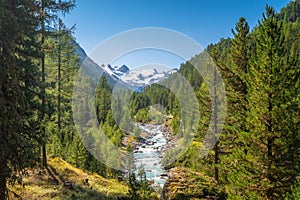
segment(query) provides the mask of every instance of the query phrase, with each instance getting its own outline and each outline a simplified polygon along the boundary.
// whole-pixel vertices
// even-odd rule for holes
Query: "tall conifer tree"
[[[11,176],[12,171],[19,173],[34,157],[33,150],[38,144],[41,138],[37,133],[37,122],[34,117],[38,107],[35,97],[40,82],[36,79],[38,70],[33,61],[39,54],[38,50],[40,46],[36,43],[37,35],[37,21],[35,18],[35,12],[32,0],[25,0],[21,1],[13,0],[9,1],[5,0],[0,0],[0,61],[1,65],[0,82],[0,141],[0,199],[6,199],[8,194],[6,185],[8,180]]]
[[[248,139],[250,147],[248,160],[252,163],[251,176],[251,188],[257,192],[262,198],[275,199],[281,198],[295,179],[296,174],[299,174],[298,165],[299,167],[299,156],[295,156],[294,153],[299,151],[299,145],[294,143],[300,138],[294,121],[289,119],[298,119],[297,115],[294,109],[296,107],[291,107],[293,96],[295,89],[295,83],[291,83],[291,87],[287,88],[287,77],[293,77],[297,72],[284,62],[284,57],[286,50],[283,41],[284,41],[282,28],[282,24],[278,19],[272,7],[266,6],[266,11],[256,33],[257,58],[254,60],[250,70],[251,75],[250,79],[248,99],[248,117],[247,117],[249,132]]]
[[[41,101],[41,108],[39,117],[42,124],[45,122],[45,116],[47,111],[46,108],[46,82],[45,59],[46,49],[45,41],[51,32],[50,28],[53,24],[53,21],[57,20],[59,14],[63,14],[70,12],[75,5],[73,0],[62,1],[62,0],[55,1],[51,0],[40,0],[35,2],[35,7],[37,8],[36,13],[39,19],[40,23],[40,35],[42,47],[41,50],[41,82],[42,80],[41,89],[41,95],[40,93]],[[42,146],[42,166],[47,167],[46,145],[47,141],[45,140]],[[41,130],[44,135],[46,135],[45,125],[43,125]]]

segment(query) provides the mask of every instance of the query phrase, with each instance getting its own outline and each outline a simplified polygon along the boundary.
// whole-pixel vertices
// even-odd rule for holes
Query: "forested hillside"
[[[179,71],[190,83],[196,91],[200,106],[201,119],[199,128],[194,141],[185,154],[169,167],[180,166],[188,168],[213,178],[227,195],[227,199],[280,199],[285,198],[298,199],[299,154],[299,132],[300,128],[299,97],[300,53],[299,49],[300,39],[299,9],[300,1],[290,3],[278,13],[270,6],[266,6],[266,10],[256,27],[250,28],[245,18],[240,18],[233,30],[233,38],[222,39],[216,44],[211,44],[206,48],[221,74],[226,88],[227,106],[226,120],[218,142],[213,150],[203,158],[197,156],[210,120],[212,100],[206,85],[199,73],[193,67],[193,63],[197,63],[197,59],[201,59],[201,54],[181,66]],[[178,130],[181,113],[173,93],[157,83],[134,95],[133,102],[133,113],[138,113],[153,104],[160,104],[164,106],[167,112],[173,115],[172,128],[174,134],[181,134]],[[179,87],[178,82],[173,82]]]
[[[52,198],[50,190],[55,192],[54,198],[81,199],[156,199],[160,196],[165,199],[300,199],[299,167],[300,163],[300,0],[292,1],[278,12],[268,4],[256,27],[249,27],[247,20],[242,16],[232,30],[233,38],[220,39],[218,43],[207,46],[205,50],[179,66],[179,70],[161,82],[146,87],[139,91],[126,91],[123,99],[113,99],[114,86],[109,76],[101,76],[97,82],[88,80],[75,81],[76,74],[84,73],[81,65],[83,61],[78,54],[78,45],[74,37],[75,27],[67,27],[64,23],[64,18],[76,5],[74,0],[21,0],[0,0],[0,65],[0,200],[20,195],[30,199],[33,194],[40,198]],[[163,189],[152,188],[146,177],[144,168],[138,174],[134,173],[133,159],[134,143],[141,141],[141,131],[132,122],[137,123],[160,124],[170,132],[170,140],[180,140],[186,151],[170,149],[162,159],[165,169],[171,171]],[[207,83],[194,66],[205,56],[207,52],[214,63],[213,69],[221,74],[226,93],[227,108],[224,126],[217,142],[204,158],[200,156],[201,147],[204,142],[212,116],[216,118],[221,114],[217,110],[221,100],[209,91]],[[91,92],[96,97],[94,102],[80,102],[80,109],[71,109],[75,99],[88,93],[85,88],[95,89]],[[100,132],[92,126],[98,123],[89,117],[90,111],[86,104],[94,105],[99,126],[109,140],[95,137]],[[182,109],[182,104],[194,103],[186,88],[187,82],[193,90],[200,109],[195,110],[193,105],[189,105],[191,109]],[[108,166],[92,155],[91,150],[98,150],[104,160],[113,164]],[[117,109],[113,106],[123,106],[117,102],[129,100],[129,108]],[[73,115],[83,123],[75,125]],[[83,182],[86,176],[90,176],[90,184]],[[68,187],[69,181],[73,181],[74,187]],[[221,131],[215,123],[215,132]],[[117,152],[110,144],[122,150]],[[36,192],[33,188],[38,188],[43,191]],[[175,160],[168,159],[178,154]],[[181,95],[180,99],[173,91]],[[152,108],[159,108],[154,113]],[[200,118],[194,117],[199,113]],[[72,89],[79,88],[77,92]]]

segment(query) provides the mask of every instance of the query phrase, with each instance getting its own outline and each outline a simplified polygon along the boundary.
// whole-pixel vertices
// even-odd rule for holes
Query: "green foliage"
[[[78,134],[74,134],[70,144],[68,146],[67,151],[69,152],[68,161],[69,162],[75,166],[75,167],[84,169],[85,166],[84,165],[86,162],[88,152],[87,151],[82,143]]]
[[[132,120],[130,116],[129,111],[126,107],[123,111],[123,112],[120,123],[120,127],[123,131],[127,133],[131,133],[133,129],[133,127]]]
[[[6,184],[9,177],[16,181],[19,172],[22,171],[25,167],[33,165],[37,160],[36,148],[43,140],[43,136],[39,131],[39,125],[36,119],[39,105],[37,101],[38,88],[41,82],[37,79],[38,73],[38,69],[34,61],[38,57],[40,46],[37,40],[38,35],[37,26],[38,21],[35,17],[35,10],[33,9],[34,1],[29,0],[19,1],[10,1],[0,0],[0,7],[1,10],[0,15],[1,23],[0,30],[0,34],[2,38],[0,42],[0,61],[1,65],[0,82],[0,128],[0,135],[1,139],[0,146],[0,199],[7,199],[7,189]],[[14,175],[12,177],[12,171],[14,171]]]
[[[131,199],[146,199],[144,200],[151,199],[157,199],[156,194],[155,196],[154,191],[153,189],[148,182],[148,181],[146,178],[146,173],[142,165],[138,170],[137,177],[135,173],[130,173],[129,176],[128,184],[129,190],[129,194],[131,197]]]
[[[35,38],[40,40],[41,47],[39,50],[40,60],[41,70],[40,68],[41,79],[40,92],[39,96],[41,101],[40,113],[38,117],[39,118],[39,122],[43,124],[41,127],[41,132],[45,135],[45,139],[42,144],[42,158],[41,162],[43,167],[47,167],[47,155],[46,151],[47,135],[45,129],[45,124],[44,124],[47,120],[45,115],[51,113],[51,109],[47,109],[46,100],[47,95],[46,90],[47,85],[46,80],[46,75],[47,71],[45,65],[46,55],[50,55],[55,52],[53,46],[48,46],[46,41],[50,35],[52,36],[53,31],[48,29],[54,25],[58,24],[58,35],[57,33],[58,43],[57,48],[58,54],[57,58],[58,88],[57,105],[58,113],[57,111],[58,123],[58,132],[60,133],[61,124],[60,113],[60,89],[61,83],[60,79],[61,71],[61,57],[62,59],[61,50],[61,41],[62,21],[59,17],[59,14],[62,14],[63,16],[74,8],[75,4],[74,0],[57,1],[49,0],[43,0],[39,1],[32,1],[33,5],[28,6],[35,9],[35,17],[38,23],[35,24],[40,33],[39,38]],[[64,134],[61,134],[61,140],[64,141]]]
[[[300,185],[299,181],[297,181],[291,186],[291,190],[289,194],[288,192],[286,195],[286,198],[284,199],[289,200],[296,200],[300,199]]]
[[[134,173],[131,173],[129,176],[128,186],[129,188],[129,193],[132,199],[139,199],[138,191],[139,189],[139,183],[136,179],[136,177]]]
[[[293,0],[295,1],[290,1],[285,7],[281,9],[279,14],[278,15],[280,20],[283,20],[287,22],[296,22],[300,17],[300,1],[298,0]]]
[[[138,110],[137,114],[135,115],[135,119],[138,123],[139,122],[145,123],[150,122],[149,110],[148,108],[144,108],[139,110]]]
[[[256,188],[259,183],[260,195],[270,198],[281,198],[294,180],[295,176],[299,173],[298,168],[299,158],[293,157],[294,152],[287,150],[292,149],[298,152],[300,148],[293,143],[298,140],[297,131],[294,126],[294,122],[285,119],[294,119],[298,118],[293,106],[288,108],[287,104],[293,105],[293,101],[296,81],[293,86],[288,86],[289,81],[285,81],[287,77],[296,75],[292,65],[291,66],[284,62],[285,58],[286,49],[284,45],[284,35],[282,29],[282,24],[276,17],[274,9],[267,6],[266,11],[256,33],[256,38],[257,42],[256,47],[257,55],[250,69],[251,74],[249,83],[248,108],[248,115],[247,119],[249,132],[246,139],[250,145],[248,153],[252,155],[251,163],[257,165],[254,171],[259,175],[253,176],[252,183]],[[283,180],[283,176],[288,180]],[[286,164],[292,162],[295,164]]]
[[[225,187],[230,199],[282,199],[289,190],[299,172],[299,124],[299,57],[299,43],[300,31],[298,11],[300,1],[290,2],[278,15],[272,7],[267,6],[261,22],[251,31],[245,18],[241,18],[233,31],[234,39],[221,39],[219,43],[208,46],[206,50],[210,53],[223,79],[226,88],[228,109],[223,131],[214,150],[204,158],[200,159],[196,155],[200,147],[191,146],[185,154],[168,167],[176,165],[186,166],[196,171],[200,171],[207,175],[219,178],[218,184]],[[196,92],[200,108],[201,115],[194,143],[202,143],[210,122],[213,101],[206,85],[193,69],[192,65],[186,63],[181,65],[180,71],[191,84]],[[175,94],[161,86],[155,84],[136,95],[136,99],[142,96],[150,100],[144,107],[140,106],[134,113],[139,113],[139,110],[147,108],[151,105],[158,104],[163,105],[168,113],[173,115],[171,126],[173,133],[180,137],[183,132],[179,128],[182,111]],[[162,163],[170,163],[168,159],[179,152],[175,151],[168,151]],[[172,75],[163,82],[172,88],[172,80],[176,80],[176,75]],[[202,53],[192,59],[191,64],[202,56]],[[175,81],[180,91],[182,85]],[[168,98],[163,102],[161,98]],[[163,92],[169,95],[162,96]]]
[[[137,126],[135,126],[133,130],[133,133],[136,138],[139,138],[141,133],[141,131],[139,127]]]
[[[146,180],[145,171],[141,168],[137,178],[134,174],[133,156],[131,146],[127,147],[128,163],[123,163],[116,150],[112,148],[112,144],[121,147],[124,133],[140,136],[140,130],[132,125],[132,120],[145,123],[162,123],[164,115],[172,116],[170,125],[175,137],[184,144],[189,140],[186,133],[195,134],[195,138],[185,154],[174,160],[170,160],[182,151],[178,149],[168,151],[162,162],[169,167],[180,165],[202,173],[201,175],[188,171],[186,177],[198,189],[183,186],[174,192],[174,199],[201,198],[208,194],[224,198],[223,187],[230,199],[299,199],[299,184],[295,178],[299,175],[300,157],[300,120],[299,116],[300,82],[300,42],[299,0],[292,1],[278,13],[268,5],[262,19],[252,32],[245,18],[240,18],[233,31],[233,38],[221,39],[219,43],[210,45],[206,49],[210,54],[226,85],[228,109],[222,135],[214,149],[204,158],[200,158],[198,154],[209,126],[211,115],[217,115],[211,107],[219,101],[208,90],[207,84],[192,65],[205,54],[197,55],[188,62],[181,64],[179,73],[171,75],[160,84],[154,84],[145,88],[140,92],[134,92],[130,98],[130,92],[117,91],[123,99],[112,99],[111,79],[101,76],[98,85],[84,78],[74,83],[75,74],[84,72],[79,68],[80,61],[76,53],[77,46],[73,35],[73,29],[66,28],[59,16],[69,12],[74,6],[74,1],[31,0],[15,1],[0,0],[0,16],[1,20],[0,32],[4,40],[0,40],[0,56],[2,71],[0,75],[0,122],[1,126],[0,161],[0,199],[5,199],[7,195],[6,184],[8,179],[12,184],[19,179],[16,173],[39,162],[40,151],[38,147],[42,146],[43,159],[42,164],[46,167],[46,149],[50,156],[59,156],[80,168],[95,172],[107,177],[115,178],[121,173],[95,159],[85,146],[90,150],[97,150],[98,154],[111,155],[104,158],[111,165],[124,166],[128,172],[131,199],[147,199],[154,198],[152,189]],[[182,109],[183,99],[189,99],[186,86],[179,76],[183,76],[195,92],[200,106],[199,111]],[[97,137],[99,130],[94,128],[97,124],[88,105],[94,105],[100,128],[104,131],[109,140]],[[77,109],[72,110],[72,94],[77,101],[80,96],[85,96]],[[79,136],[73,121],[73,113],[78,123],[78,129],[84,137]],[[124,108],[122,101],[130,99],[130,108]],[[197,131],[191,126],[196,121],[199,125]],[[201,114],[199,121],[193,117],[197,112]],[[75,83],[79,91],[72,92]],[[95,103],[89,95],[95,93]],[[77,198],[76,194],[69,194],[70,198]],[[153,109],[155,105],[160,105],[159,109]],[[190,117],[182,119],[186,114]],[[219,183],[213,182],[212,177]]]
[[[170,177],[165,184],[163,196],[163,199],[172,199],[176,200],[189,199],[217,199],[221,200],[226,199],[226,195],[223,188],[221,186],[217,185],[215,181],[210,177],[206,176],[201,173],[196,173],[184,168],[177,167],[172,169],[171,168]]]
[[[110,109],[111,109],[111,87],[108,82],[105,76],[101,76],[97,86],[96,93],[96,110],[98,118],[99,123],[104,122]]]
[[[78,57],[75,53],[77,48],[74,44],[74,39],[72,35],[72,30],[67,29],[63,24],[61,20],[59,20],[57,29],[53,30],[53,34],[46,40],[47,45],[52,47],[52,52],[46,55],[45,58],[46,81],[47,86],[46,89],[47,111],[48,109],[47,121],[45,124],[46,132],[49,138],[54,138],[58,137],[60,140],[59,144],[55,139],[50,145],[54,148],[61,146],[65,146],[70,140],[75,131],[72,118],[72,103],[71,99],[73,90],[74,77],[78,70],[80,65]],[[66,157],[64,152],[53,152],[49,151],[50,155],[53,153],[56,157],[56,153],[60,156]]]
[[[131,145],[129,144],[127,144],[126,151],[125,163],[123,163],[124,168],[126,171],[128,179],[131,175],[135,173],[134,172],[136,169],[136,167],[134,163],[133,151]],[[131,178],[135,179],[135,177],[131,177]]]

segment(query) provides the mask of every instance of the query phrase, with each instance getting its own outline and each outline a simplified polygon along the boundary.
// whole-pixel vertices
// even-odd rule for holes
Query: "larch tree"
[[[75,1],[73,0],[62,1],[62,0],[55,1],[51,0],[38,0],[40,1],[35,1],[36,15],[39,20],[40,36],[42,48],[40,49],[42,53],[41,54],[41,82],[42,80],[40,97],[41,99],[41,107],[39,117],[41,123],[45,123],[45,115],[47,114],[46,105],[46,79],[45,62],[45,58],[47,51],[47,46],[45,45],[45,41],[51,32],[51,27],[56,19],[57,20],[59,14],[63,14],[70,12],[75,5]],[[41,149],[42,153],[42,166],[47,167],[46,145],[47,141],[45,140],[43,145]],[[46,136],[46,129],[44,124],[41,131]]]
[[[57,134],[60,139],[60,143],[64,146],[70,143],[73,137],[75,131],[74,124],[72,118],[72,92],[75,76],[78,71],[80,64],[78,56],[76,53],[76,48],[77,48],[74,37],[72,35],[72,28],[68,29],[63,23],[61,19],[59,19],[58,24],[55,28],[51,36],[46,42],[52,47],[52,52],[47,55],[46,58],[47,81],[46,82],[48,86],[46,90],[47,95],[47,99],[50,111],[48,115],[47,123],[54,123],[51,133],[47,133],[47,135]]]

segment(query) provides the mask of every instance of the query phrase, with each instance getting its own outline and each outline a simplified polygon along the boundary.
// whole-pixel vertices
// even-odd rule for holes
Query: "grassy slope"
[[[27,176],[23,177],[23,183],[24,187],[20,185],[16,185],[10,189],[22,197],[22,199],[34,200],[41,199],[45,200],[50,199],[54,200],[63,199],[65,200],[70,199],[87,199],[91,200],[96,199],[126,199],[128,190],[128,188],[125,183],[121,183],[115,180],[111,180],[105,179],[99,175],[90,173],[74,167],[59,158],[52,159],[49,159],[49,167],[46,169],[29,169]],[[72,182],[73,190],[64,186],[64,182]],[[83,179],[88,179],[88,184],[84,183]],[[16,199],[12,193],[11,195],[11,199]]]

